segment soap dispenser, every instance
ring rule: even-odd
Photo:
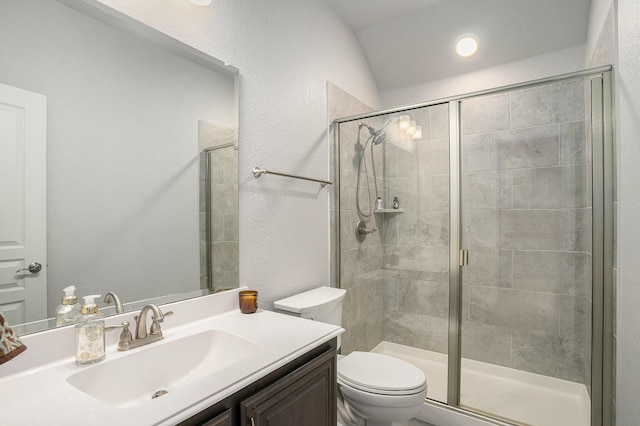
[[[98,309],[98,305],[93,301],[97,298],[101,297],[101,295],[84,296],[84,304],[81,310],[81,316],[80,321],[75,325],[76,343],[76,350],[75,361],[77,365],[84,365],[97,363],[105,358],[105,324],[102,313]]]
[[[81,306],[78,302],[75,293],[76,287],[72,285],[63,289],[65,295],[62,300],[61,303],[56,310],[56,327],[69,325],[77,323],[81,314]]]

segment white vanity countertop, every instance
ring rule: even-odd
[[[61,425],[79,424],[100,425],[104,424],[175,425],[232,394],[316,347],[336,337],[344,331],[341,327],[262,310],[247,315],[239,313],[236,290],[163,306],[163,313],[172,310],[176,314],[166,318],[163,324],[164,340],[126,352],[116,352],[116,346],[119,330],[107,332],[107,359],[93,366],[76,366],[74,362],[74,343],[73,326],[27,336],[21,338],[28,348],[23,354],[0,366],[0,398],[3,408],[1,425]],[[93,398],[68,383],[66,378],[76,373],[154,346],[207,330],[223,330],[259,345],[259,350],[229,366],[198,379],[159,398],[142,402],[132,406],[114,406]],[[106,318],[107,325],[119,324],[125,320],[130,321],[134,330],[133,313]]]

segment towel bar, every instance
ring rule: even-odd
[[[290,178],[299,179],[316,182],[320,183],[321,187],[323,188],[327,185],[331,185],[334,183],[329,181],[317,179],[301,176],[288,174],[261,169],[256,166],[253,170],[253,174],[255,178],[258,178],[264,174],[271,174]]]

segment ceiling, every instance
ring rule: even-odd
[[[381,92],[415,85],[572,47],[584,45],[586,39],[590,5],[591,0],[326,0],[357,33]],[[477,55],[463,59],[455,54],[454,47],[457,38],[463,33],[474,33],[479,37],[481,45]]]

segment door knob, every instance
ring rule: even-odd
[[[41,264],[38,262],[34,262],[30,264],[29,263],[28,268],[22,269],[17,270],[16,273],[18,273],[22,271],[28,271],[31,273],[37,273],[41,271],[42,269],[42,264]]]

